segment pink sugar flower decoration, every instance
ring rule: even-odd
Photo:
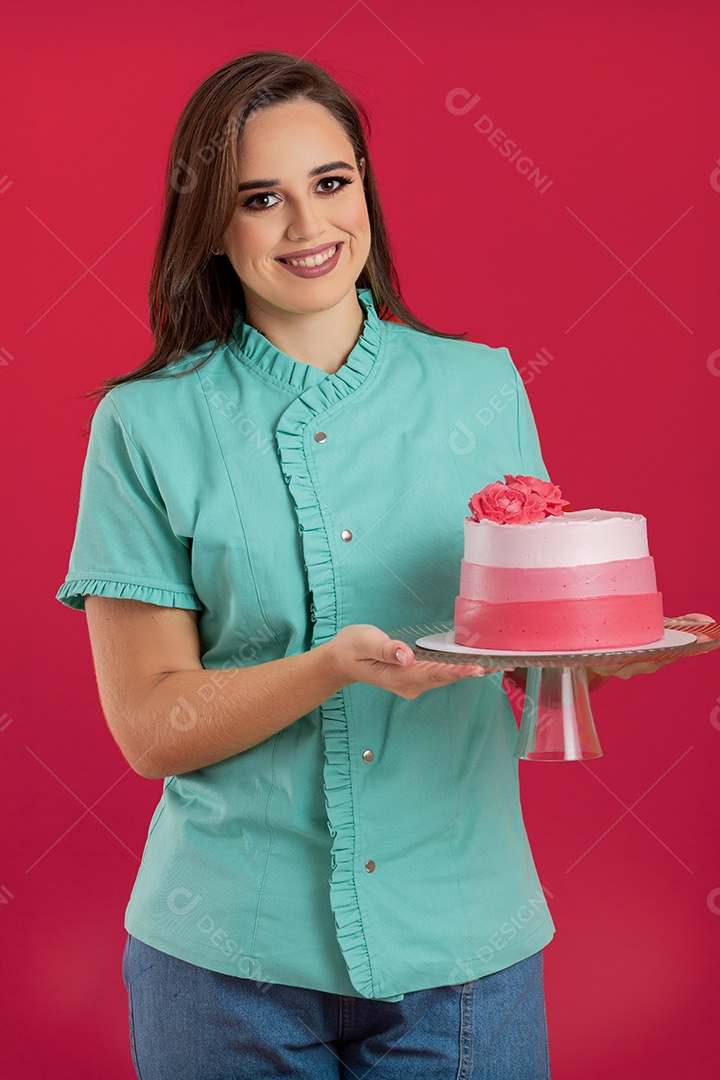
[[[559,488],[551,482],[534,477],[505,474],[503,484],[499,481],[488,484],[480,491],[472,495],[468,504],[473,520],[488,520],[501,524],[528,524],[542,521],[548,517],[562,515],[570,504],[568,500],[563,499]]]

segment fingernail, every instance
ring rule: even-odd
[[[397,649],[395,655],[399,663],[404,664],[407,662],[406,655],[402,649]]]

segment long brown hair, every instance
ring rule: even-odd
[[[246,121],[256,110],[296,99],[306,99],[324,105],[342,126],[352,146],[356,164],[365,159],[364,189],[371,232],[371,248],[355,287],[370,289],[378,316],[439,337],[464,338],[464,334],[451,334],[433,330],[414,316],[403,303],[365,133],[370,131],[370,121],[364,106],[315,63],[278,51],[255,51],[236,58],[208,76],[192,94],[178,121],[167,163],[165,209],[149,282],[150,324],[156,346],[151,355],[137,370],[109,379],[82,396],[101,399],[114,386],[153,375],[205,343],[216,343],[197,365],[169,375],[182,376],[200,368],[227,339],[232,330],[236,311],[246,312],[242,286],[227,256],[212,255],[232,218],[237,198],[238,152]]]

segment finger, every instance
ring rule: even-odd
[[[608,666],[593,666],[592,668],[588,668],[588,676],[595,674],[605,677],[610,677],[616,675],[619,670],[622,670],[623,665],[619,665],[614,667]]]
[[[675,618],[673,621],[680,622],[714,622],[715,620],[709,615],[701,613],[690,613]]]
[[[413,664],[415,658],[412,648],[404,642],[388,640],[381,645],[379,659],[385,662],[399,664],[402,666],[409,666]]]
[[[654,673],[668,663],[673,663],[672,659],[655,663],[640,663],[626,665],[610,673],[622,679],[628,679],[639,674]]]
[[[626,678],[630,676],[626,675],[628,671],[638,666],[625,664],[614,667],[607,666],[588,668],[588,676],[597,675],[606,678],[615,677]]]
[[[446,664],[439,661],[441,668],[451,668],[462,677],[469,675],[484,675],[502,671],[503,669],[497,666],[485,666],[477,664]]]
[[[699,642],[704,642],[713,640],[713,636],[695,628],[696,623],[715,623],[715,621],[711,616],[700,613],[693,613],[678,617],[675,621],[682,625],[688,625],[689,628],[693,627],[692,631]]]
[[[453,681],[462,678],[483,676],[503,670],[498,667],[485,666],[474,664],[459,664],[453,665],[440,662],[438,666],[442,669],[452,669],[447,671],[447,677]]]
[[[619,677],[627,679],[639,674],[646,674],[655,672],[665,665],[661,664],[647,664],[629,665],[623,669],[623,673]]]

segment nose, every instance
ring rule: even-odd
[[[299,241],[311,242],[319,238],[322,234],[323,229],[322,222],[316,211],[310,199],[299,199],[294,202],[290,217],[290,223],[288,227],[288,238],[294,242]]]

